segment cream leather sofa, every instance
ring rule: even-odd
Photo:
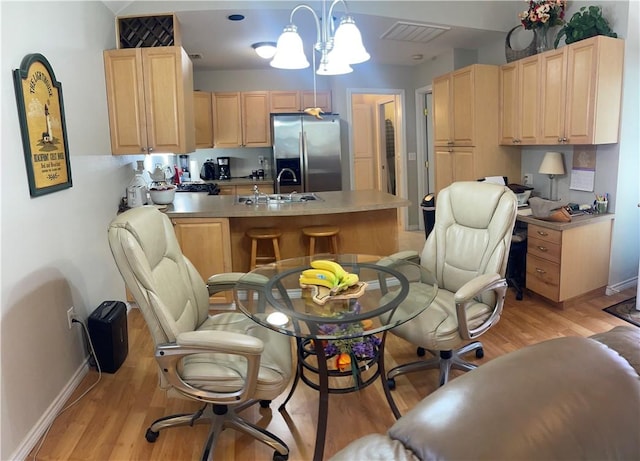
[[[499,357],[453,380],[428,396],[393,425],[385,435],[375,433],[356,440],[335,455],[332,460],[517,460],[640,460],[640,329],[627,325],[589,338],[565,337],[545,341]]]

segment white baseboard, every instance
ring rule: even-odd
[[[36,445],[49,426],[55,419],[64,406],[67,401],[89,371],[89,365],[87,359],[80,366],[36,424],[29,432],[25,438],[20,444],[14,453],[10,456],[9,460],[25,460],[31,451]]]
[[[637,276],[622,282],[609,286],[607,286],[606,291],[606,295],[609,296],[620,292],[624,290],[632,288],[637,287],[638,282],[638,278]]]

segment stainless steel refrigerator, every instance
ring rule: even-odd
[[[311,192],[341,190],[342,186],[341,173],[341,155],[340,122],[339,116],[334,114],[323,114],[321,120],[309,115],[273,114],[272,118],[273,136],[273,147],[276,178],[280,176],[280,192],[286,193],[294,191],[299,192]],[[293,173],[286,171],[282,172],[284,168],[289,168]],[[275,188],[279,186],[276,180]]]

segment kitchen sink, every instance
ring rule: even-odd
[[[257,200],[257,204],[265,204],[270,205],[287,204],[304,203],[312,201],[323,201],[320,197],[314,193],[295,193],[291,194],[261,194]],[[236,203],[241,204],[245,204],[247,205],[256,204],[256,199],[254,195],[243,195],[237,197]]]

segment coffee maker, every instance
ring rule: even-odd
[[[230,157],[217,157],[218,173],[218,179],[220,180],[231,179],[230,166]]]

